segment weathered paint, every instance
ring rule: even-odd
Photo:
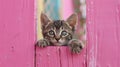
[[[119,15],[120,10],[119,5],[120,5],[118,1],[120,0],[88,0],[86,1],[87,3],[87,42],[88,40],[87,45],[87,67],[120,67],[120,55],[119,50],[120,52],[120,45],[119,47],[120,41],[120,22],[119,24],[120,20],[119,21],[120,17],[120,13]]]
[[[34,13],[34,0],[0,0],[0,67],[34,67],[34,48],[35,34],[35,30]]]
[[[86,67],[86,61],[85,63],[86,59],[85,53],[86,55],[85,49],[80,52],[82,53],[78,54],[72,54],[70,50],[67,46],[59,46],[61,47],[57,46],[58,47],[54,46],[50,46],[45,48],[36,47],[36,67],[81,67],[79,66],[84,67]]]
[[[69,47],[53,47],[41,48],[37,48],[36,53],[36,66],[39,67],[65,67],[89,67],[120,67],[120,55],[119,51],[120,45],[119,47],[120,41],[120,0],[87,0],[87,54],[84,52],[86,52],[85,49],[79,55],[75,55],[71,54],[68,48]],[[34,11],[34,0],[0,0],[0,67],[34,67],[34,48],[35,34],[35,30]],[[70,13],[66,11],[68,13],[64,15],[65,20],[69,15],[67,15],[73,12],[70,9]],[[87,61],[86,60],[86,54],[87,56]],[[87,66],[86,65],[86,61],[87,63]]]
[[[43,38],[42,34],[41,25],[40,19],[41,11],[42,13],[44,9],[43,6],[44,8],[43,4],[44,4],[43,0],[34,0],[35,2],[35,7],[34,5],[35,10],[34,8],[35,17],[37,26],[37,40],[42,39]]]
[[[53,0],[44,0],[44,10],[48,17],[50,17],[50,19],[55,20],[57,20],[61,18],[60,16],[60,12],[61,8],[60,10],[61,6],[61,0],[54,0],[54,3]]]
[[[59,61],[60,63],[59,50],[55,47],[41,48],[38,47],[35,49],[37,50],[36,53],[36,67],[60,67],[60,64]]]

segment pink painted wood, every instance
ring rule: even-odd
[[[88,30],[87,35],[88,42],[87,47],[87,58],[88,56],[87,63],[87,67],[120,67],[120,52],[119,54],[120,48],[120,22],[119,24],[120,20],[120,5],[119,7],[120,3],[117,1],[120,1],[120,0],[87,0],[87,32]]]
[[[62,46],[61,47],[57,46],[58,47],[54,46],[48,46],[50,47],[43,48],[37,47],[36,50],[36,67],[86,67],[86,62],[85,49],[80,52],[82,53],[78,54],[72,54],[68,47]],[[84,58],[83,56],[84,54]]]
[[[57,47],[53,47],[41,48],[37,47],[36,50],[37,48],[36,55],[36,67],[61,67],[60,64],[59,50]]]
[[[34,13],[34,0],[0,0],[0,67],[34,67],[34,48],[35,34],[35,30]]]
[[[73,5],[72,7],[73,3],[72,5],[72,0],[62,0],[62,5],[63,3],[62,8],[63,8],[62,11],[63,17],[62,15],[63,18],[62,19],[66,20],[72,13],[73,15]],[[67,4],[67,8],[66,6]]]

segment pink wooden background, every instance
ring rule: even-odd
[[[87,45],[87,67],[120,67],[120,0],[87,0],[87,42],[88,40]]]
[[[35,38],[36,40],[35,35],[35,30],[34,13],[34,0],[0,0],[0,67],[34,67],[34,48]]]
[[[71,54],[68,48],[69,47],[50,47],[42,48],[36,47],[36,57],[34,54],[34,46],[36,37],[36,33],[34,15],[34,0],[0,0],[0,67],[48,67],[120,67],[120,52],[119,54],[120,48],[120,0],[87,0],[87,44],[86,46],[79,55]],[[71,10],[69,14],[63,15],[65,19],[66,17],[64,16],[66,16],[73,12]],[[66,4],[68,3],[70,6],[70,4],[68,1]],[[66,10],[67,8],[63,9]],[[86,52],[87,49],[87,54]],[[34,58],[35,56],[35,60]]]

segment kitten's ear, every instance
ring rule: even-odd
[[[67,20],[68,24],[72,27],[74,27],[76,25],[78,18],[77,14],[75,13],[71,15]]]
[[[47,25],[50,21],[50,20],[46,14],[42,13],[41,14],[41,18],[40,16],[42,26]]]

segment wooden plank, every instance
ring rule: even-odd
[[[0,0],[0,67],[34,67],[34,47],[35,35],[35,31],[34,14],[34,0]]]
[[[117,0],[87,0],[87,29],[88,43],[87,47],[88,46],[87,52],[88,58],[87,63],[87,67],[118,67],[120,66],[120,62],[119,55],[120,57],[119,49],[120,51],[119,46],[120,48],[119,44],[120,44],[118,37],[119,39],[120,34],[118,34],[118,23],[117,25],[118,21],[117,20],[118,16],[117,11],[117,7],[118,5]]]
[[[72,54],[69,48],[64,46],[58,47],[60,46],[55,47],[57,46],[48,46],[50,47],[43,48],[37,47],[36,52],[36,67],[81,67],[79,66],[84,67],[86,67],[86,62],[85,64],[86,60],[85,51],[86,49],[81,51],[81,53],[79,54]]]
[[[36,67],[60,67],[60,62],[59,51],[59,47],[48,47],[44,48],[36,47]]]
[[[61,63],[61,67],[86,67],[86,49],[83,49],[80,54],[75,54],[71,53],[70,49],[67,47],[61,47],[60,50]]]
[[[120,49],[118,48],[120,48],[119,43],[120,45],[120,22],[119,24],[120,20],[120,0],[118,0],[119,2],[118,1],[118,6],[116,12],[117,10],[117,16],[116,29],[116,34],[118,45],[117,43],[118,49],[118,53]],[[120,67],[120,55],[119,53],[117,60],[118,60],[117,65],[119,67]]]

